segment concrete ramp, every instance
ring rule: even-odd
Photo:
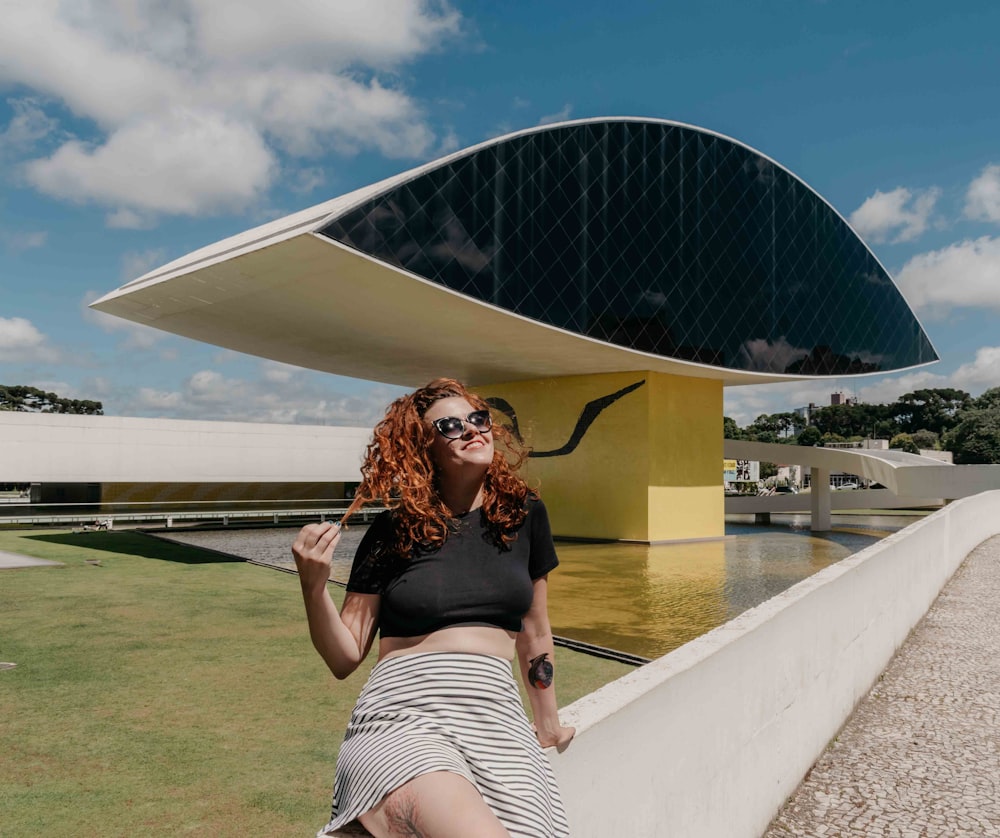
[[[860,449],[842,449],[778,444],[726,439],[724,443],[724,456],[728,458],[747,459],[784,464],[794,464],[828,472],[845,472],[880,484],[895,496],[915,499],[941,499],[952,500],[1000,488],[1000,465],[952,465],[930,458],[894,450]]]
[[[751,499],[726,498],[726,513],[752,512],[756,514],[764,513],[809,510],[812,530],[829,531],[831,509],[868,508],[899,508],[934,505],[1000,488],[1000,465],[952,465],[930,458],[894,450],[825,448],[725,439],[724,456],[728,458],[749,459],[787,465],[809,466],[811,491],[805,495],[784,494]],[[855,491],[832,493],[829,481],[832,472],[853,474],[884,487],[889,494],[871,495]]]

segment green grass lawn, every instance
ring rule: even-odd
[[[334,680],[310,645],[296,576],[125,531],[74,533],[64,531],[0,530],[0,550],[63,562],[65,566],[0,570],[0,662],[14,662],[17,667],[0,671],[0,836],[132,836],[140,834],[226,836],[308,836],[326,821],[337,749],[355,698],[374,658],[345,683]],[[562,706],[629,671],[631,667],[558,649],[558,694]]]

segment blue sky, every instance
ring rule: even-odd
[[[892,375],[726,389],[726,412],[745,425],[760,413],[790,409],[843,390],[869,401],[890,401],[918,387],[956,386],[976,395],[1000,382],[1000,6],[987,0],[951,4],[784,0],[770,2],[454,3],[221,0],[0,0],[4,23],[0,31],[0,383],[37,385],[69,397],[101,399],[110,415],[369,425],[400,388],[291,368],[140,327],[89,311],[87,303],[148,270],[211,242],[505,132],[568,118],[614,115],[664,118],[705,127],[750,145],[795,172],[849,219],[897,281],[943,359],[936,365]]]

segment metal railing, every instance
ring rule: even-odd
[[[338,520],[347,510],[350,500],[330,501],[327,505],[299,506],[276,508],[281,502],[277,501],[270,505],[262,501],[230,502],[95,504],[77,504],[9,505],[0,508],[0,525],[57,526],[71,526],[78,525],[111,530],[117,525],[158,524],[169,528],[177,524],[215,524],[223,526],[250,524],[276,526],[287,525],[292,526],[300,522]],[[353,514],[351,520],[367,522],[384,509],[383,507],[365,507]],[[252,504],[254,508],[240,507],[239,503]]]

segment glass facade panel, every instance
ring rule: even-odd
[[[741,144],[695,129],[663,122],[607,121],[574,124],[509,138],[425,173],[336,218],[320,231],[334,240],[464,294],[530,318],[620,346],[725,368],[783,374],[839,375],[892,370],[936,360],[932,346],[901,295],[873,255],[834,210],[797,178]]]

